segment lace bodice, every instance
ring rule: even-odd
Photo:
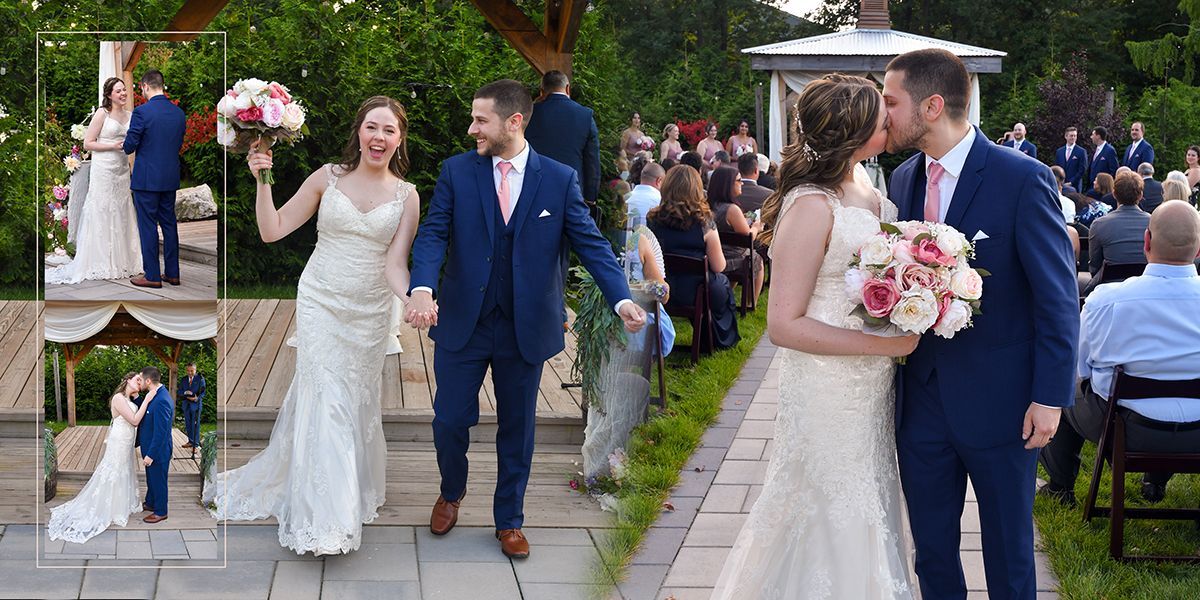
[[[110,439],[116,435],[131,442],[137,431],[137,427],[128,422],[125,418],[113,410],[113,417],[111,425]],[[121,398],[135,414],[139,410],[138,406],[122,394]]]

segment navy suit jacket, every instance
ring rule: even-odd
[[[902,368],[897,411],[909,386],[925,386],[936,369],[939,395],[955,438],[972,447],[985,448],[1018,441],[1025,413],[1032,402],[1061,408],[1073,404],[1075,359],[1079,333],[1078,294],[1073,251],[1065,229],[1055,180],[1049,168],[1029,157],[999,149],[976,128],[975,138],[944,220],[972,240],[983,232],[988,237],[977,241],[973,267],[986,269],[992,274],[984,279],[981,313],[973,318],[974,325],[947,340],[928,332]],[[917,153],[893,172],[890,189],[902,220],[923,219],[926,181],[924,153]]]
[[[1016,149],[1030,157],[1037,158],[1037,150],[1035,145],[1026,139],[1021,141],[1019,148],[1016,144],[1016,140],[1010,140],[1006,141],[1001,145]]]
[[[554,93],[536,104],[526,130],[526,139],[533,148],[542,155],[569,166],[576,171],[584,199],[594,203],[598,197],[600,184],[600,161],[598,131],[592,109],[583,106],[563,94]]]
[[[631,297],[625,277],[609,242],[599,232],[580,193],[576,173],[570,167],[544,157],[531,147],[520,195],[511,218],[515,219],[512,264],[514,320],[518,346],[525,361],[536,365],[563,351],[564,273],[559,258],[568,242],[611,305]],[[412,248],[411,286],[432,288],[439,304],[439,324],[430,330],[430,338],[445,349],[454,352],[464,349],[476,328],[491,272],[496,231],[497,197],[491,158],[473,150],[445,160],[430,203]]]
[[[180,160],[179,153],[186,129],[186,118],[183,111],[172,103],[165,95],[158,95],[134,109],[123,147],[125,154],[137,153],[130,179],[130,189],[142,191],[174,191],[180,188]]]
[[[1143,196],[1138,206],[1147,213],[1152,213],[1158,206],[1162,204],[1164,197],[1164,192],[1162,184],[1151,177],[1144,177],[1143,182],[1144,186],[1143,191]]]
[[[168,464],[173,455],[173,446],[172,433],[175,408],[173,399],[165,385],[159,389],[142,420],[145,430],[141,435],[141,449],[142,455],[151,457],[154,462],[164,465]]]
[[[197,374],[193,381],[191,386],[188,385],[188,378],[186,374],[179,378],[178,388],[181,398],[185,398],[184,392],[188,391],[192,391],[197,399],[196,402],[202,405],[204,396],[206,392],[206,383],[202,375]]]
[[[1132,142],[1121,154],[1121,164],[1130,168],[1136,172],[1139,165],[1143,163],[1149,163],[1153,164],[1155,157],[1154,149],[1146,139],[1142,139],[1136,150],[1131,156],[1129,151],[1132,146]]]
[[[1120,164],[1116,151],[1111,144],[1106,143],[1104,148],[1098,156],[1091,160],[1088,172],[1090,177],[1086,183],[1086,187],[1090,189],[1095,178],[1099,173],[1104,172],[1115,176],[1115,173]]]
[[[1065,145],[1056,150],[1055,164],[1064,169],[1066,176],[1065,181],[1078,191],[1086,189],[1083,185],[1083,181],[1087,176],[1087,171],[1089,163],[1087,151],[1077,143],[1072,150],[1071,155],[1067,157]]]

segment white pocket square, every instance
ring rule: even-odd
[[[974,235],[971,242],[989,239],[990,235],[989,237],[984,231],[980,230]]]
[[[548,210],[544,210],[539,214],[539,218],[541,218],[551,216],[551,213],[548,212]]]

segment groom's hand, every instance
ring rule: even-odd
[[[144,466],[148,467],[152,465],[153,461],[152,457],[146,456],[145,456],[142,461],[144,465]]]
[[[1022,434],[1022,438],[1026,440],[1025,449],[1032,449],[1045,447],[1053,437],[1059,425],[1062,409],[1054,408],[1031,403],[1025,416]]]
[[[633,333],[640,331],[645,326],[646,320],[646,313],[636,304],[632,302],[626,302],[622,304],[618,313],[624,324],[626,331]]]
[[[438,308],[430,292],[419,290],[413,293],[404,317],[405,321],[415,328],[422,329],[437,325],[437,318]]]

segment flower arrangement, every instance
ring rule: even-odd
[[[655,147],[655,143],[653,139],[648,136],[643,136],[638,139],[637,144],[643,151],[651,151]]]
[[[694,148],[698,145],[700,141],[707,137],[706,130],[710,124],[715,124],[717,123],[704,119],[691,122],[677,121],[675,122],[680,131],[681,138],[686,139],[690,147]]]
[[[288,88],[276,82],[251,78],[238,81],[217,104],[216,131],[217,141],[234,153],[247,153],[260,142],[265,142],[268,147],[280,141],[292,144],[308,132],[306,124],[306,111],[300,103],[293,99]],[[260,171],[259,178],[263,183],[274,184],[270,169]]]
[[[217,130],[217,112],[209,106],[187,116],[185,135],[179,152],[181,156],[190,149],[205,143],[215,138]]]

